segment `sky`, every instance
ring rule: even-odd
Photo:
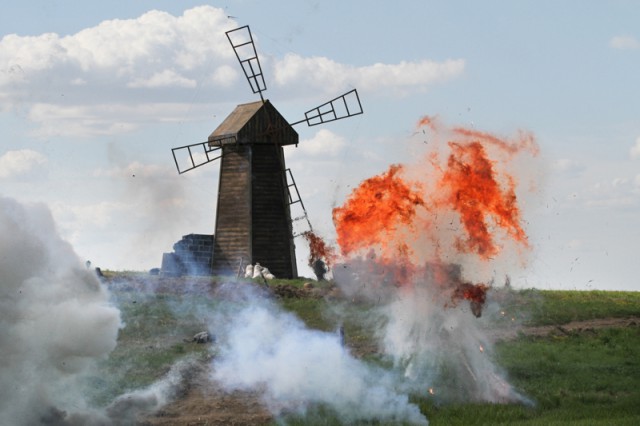
[[[535,191],[519,200],[531,246],[526,266],[513,267],[512,282],[519,287],[549,289],[640,290],[638,252],[640,248],[640,66],[640,4],[635,1],[397,1],[393,2],[284,0],[267,3],[249,0],[205,1],[24,1],[6,3],[0,16],[0,195],[26,203],[44,203],[49,207],[60,232],[80,256],[107,270],[145,270],[160,266],[162,257],[184,234],[213,232],[219,167],[215,163],[178,176],[170,148],[204,141],[237,104],[260,100],[250,91],[224,32],[245,25],[250,25],[266,78],[266,96],[290,123],[302,119],[306,111],[356,87],[365,114],[317,127],[295,126],[301,141],[298,147],[286,147],[286,156],[315,230],[329,241],[335,238],[331,213],[362,180],[385,171],[391,164],[415,161],[417,121],[425,115],[436,116],[445,123],[508,136],[524,131],[534,134],[541,153],[528,167],[535,171]],[[299,273],[312,276],[305,263],[304,242],[297,240]]]

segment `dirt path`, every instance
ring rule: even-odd
[[[636,317],[628,318],[604,318],[570,322],[562,325],[532,326],[525,326],[515,327],[511,329],[493,329],[489,331],[490,335],[497,341],[513,340],[521,335],[528,336],[540,336],[569,334],[573,332],[592,332],[598,329],[610,328],[636,327],[640,326],[640,318]]]
[[[271,414],[261,402],[257,393],[243,392],[234,392],[228,393],[217,387],[208,378],[206,372],[193,380],[183,397],[165,406],[158,412],[138,424],[142,426],[174,426],[219,425],[234,425],[241,426],[269,424],[273,419]]]

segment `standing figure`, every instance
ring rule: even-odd
[[[328,270],[324,262],[320,259],[316,259],[313,263],[313,269],[318,281],[323,281],[325,280],[324,276]]]

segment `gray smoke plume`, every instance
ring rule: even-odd
[[[88,269],[75,253],[70,245],[58,236],[50,211],[43,205],[23,205],[14,200],[0,196],[0,316],[0,424],[17,426],[45,424],[58,425],[109,425],[132,424],[137,415],[153,411],[168,401],[179,386],[186,364],[179,364],[162,380],[145,389],[120,396],[105,408],[93,408],[86,397],[87,379],[96,372],[96,362],[106,358],[115,347],[119,330],[122,326],[119,310],[110,303],[109,293],[93,271]]]
[[[213,362],[213,379],[219,382],[228,390],[261,390],[266,404],[275,415],[290,412],[304,413],[311,404],[324,404],[332,407],[346,424],[361,420],[373,420],[407,422],[414,424],[427,424],[427,420],[420,412],[417,406],[409,402],[407,395],[396,390],[396,378],[392,373],[366,364],[353,357],[342,345],[338,334],[308,329],[297,317],[281,310],[263,294],[258,294],[247,287],[235,287],[226,289],[230,301],[226,312],[214,321],[216,329],[211,331],[219,337],[220,352]]]
[[[86,268],[74,253],[72,248],[57,235],[50,212],[42,205],[22,205],[12,199],[0,198],[0,270],[2,283],[0,292],[0,424],[33,425],[51,417],[53,412],[71,406],[83,409],[83,398],[77,394],[83,377],[99,359],[106,357],[114,348],[121,323],[119,310],[109,304],[109,296],[94,274]]]

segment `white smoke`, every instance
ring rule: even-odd
[[[526,401],[503,377],[492,357],[493,345],[479,319],[472,315],[465,301],[454,307],[447,307],[445,301],[423,288],[417,288],[412,292],[400,293],[396,299],[384,308],[383,312],[387,319],[386,327],[382,331],[382,340],[385,353],[392,357],[396,365],[404,369],[407,380],[411,383],[413,388],[424,393],[428,389],[437,394],[437,400],[473,401],[502,403]]]
[[[404,375],[404,385],[417,394],[427,395],[440,402],[467,402],[471,401],[500,403],[513,402],[529,403],[528,399],[519,393],[508,383],[493,357],[493,339],[486,333],[490,326],[486,317],[476,318],[468,301],[451,299],[452,289],[456,284],[454,278],[450,289],[434,283],[427,273],[420,281],[414,276],[414,282],[399,287],[385,283],[385,277],[378,272],[382,269],[373,262],[360,260],[347,265],[348,272],[338,269],[336,280],[343,292],[351,298],[376,302],[378,307],[369,314],[377,318],[376,323],[381,325],[377,331],[377,335],[381,350]]]
[[[407,395],[396,390],[396,378],[392,373],[368,365],[353,357],[342,345],[338,334],[318,331],[309,329],[294,315],[282,311],[264,295],[251,292],[245,287],[234,287],[225,290],[236,295],[234,300],[225,314],[214,321],[218,329],[212,330],[219,337],[220,352],[213,362],[213,379],[219,382],[228,390],[261,390],[266,404],[275,415],[290,412],[304,413],[312,404],[324,404],[334,409],[342,421],[349,423],[359,420],[403,421],[415,424],[427,424],[427,420],[420,412],[417,406],[409,402]]]
[[[97,373],[97,362],[106,358],[115,347],[119,330],[122,326],[119,310],[110,303],[109,293],[93,271],[88,269],[75,253],[70,245],[58,236],[50,211],[43,205],[23,205],[14,200],[0,196],[0,340],[0,424],[18,426],[44,424],[67,425],[99,425],[132,424],[137,415],[153,411],[168,401],[181,383],[186,364],[176,364],[167,377],[145,389],[120,396],[105,408],[94,408],[88,400],[87,391],[88,378]]]
[[[36,424],[53,408],[82,405],[83,398],[75,392],[84,376],[96,361],[107,356],[114,348],[121,323],[119,310],[109,304],[109,296],[94,274],[85,267],[72,250],[71,246],[58,236],[49,210],[41,205],[24,206],[11,199],[0,198],[0,267],[2,283],[0,290],[0,406],[0,424]]]

